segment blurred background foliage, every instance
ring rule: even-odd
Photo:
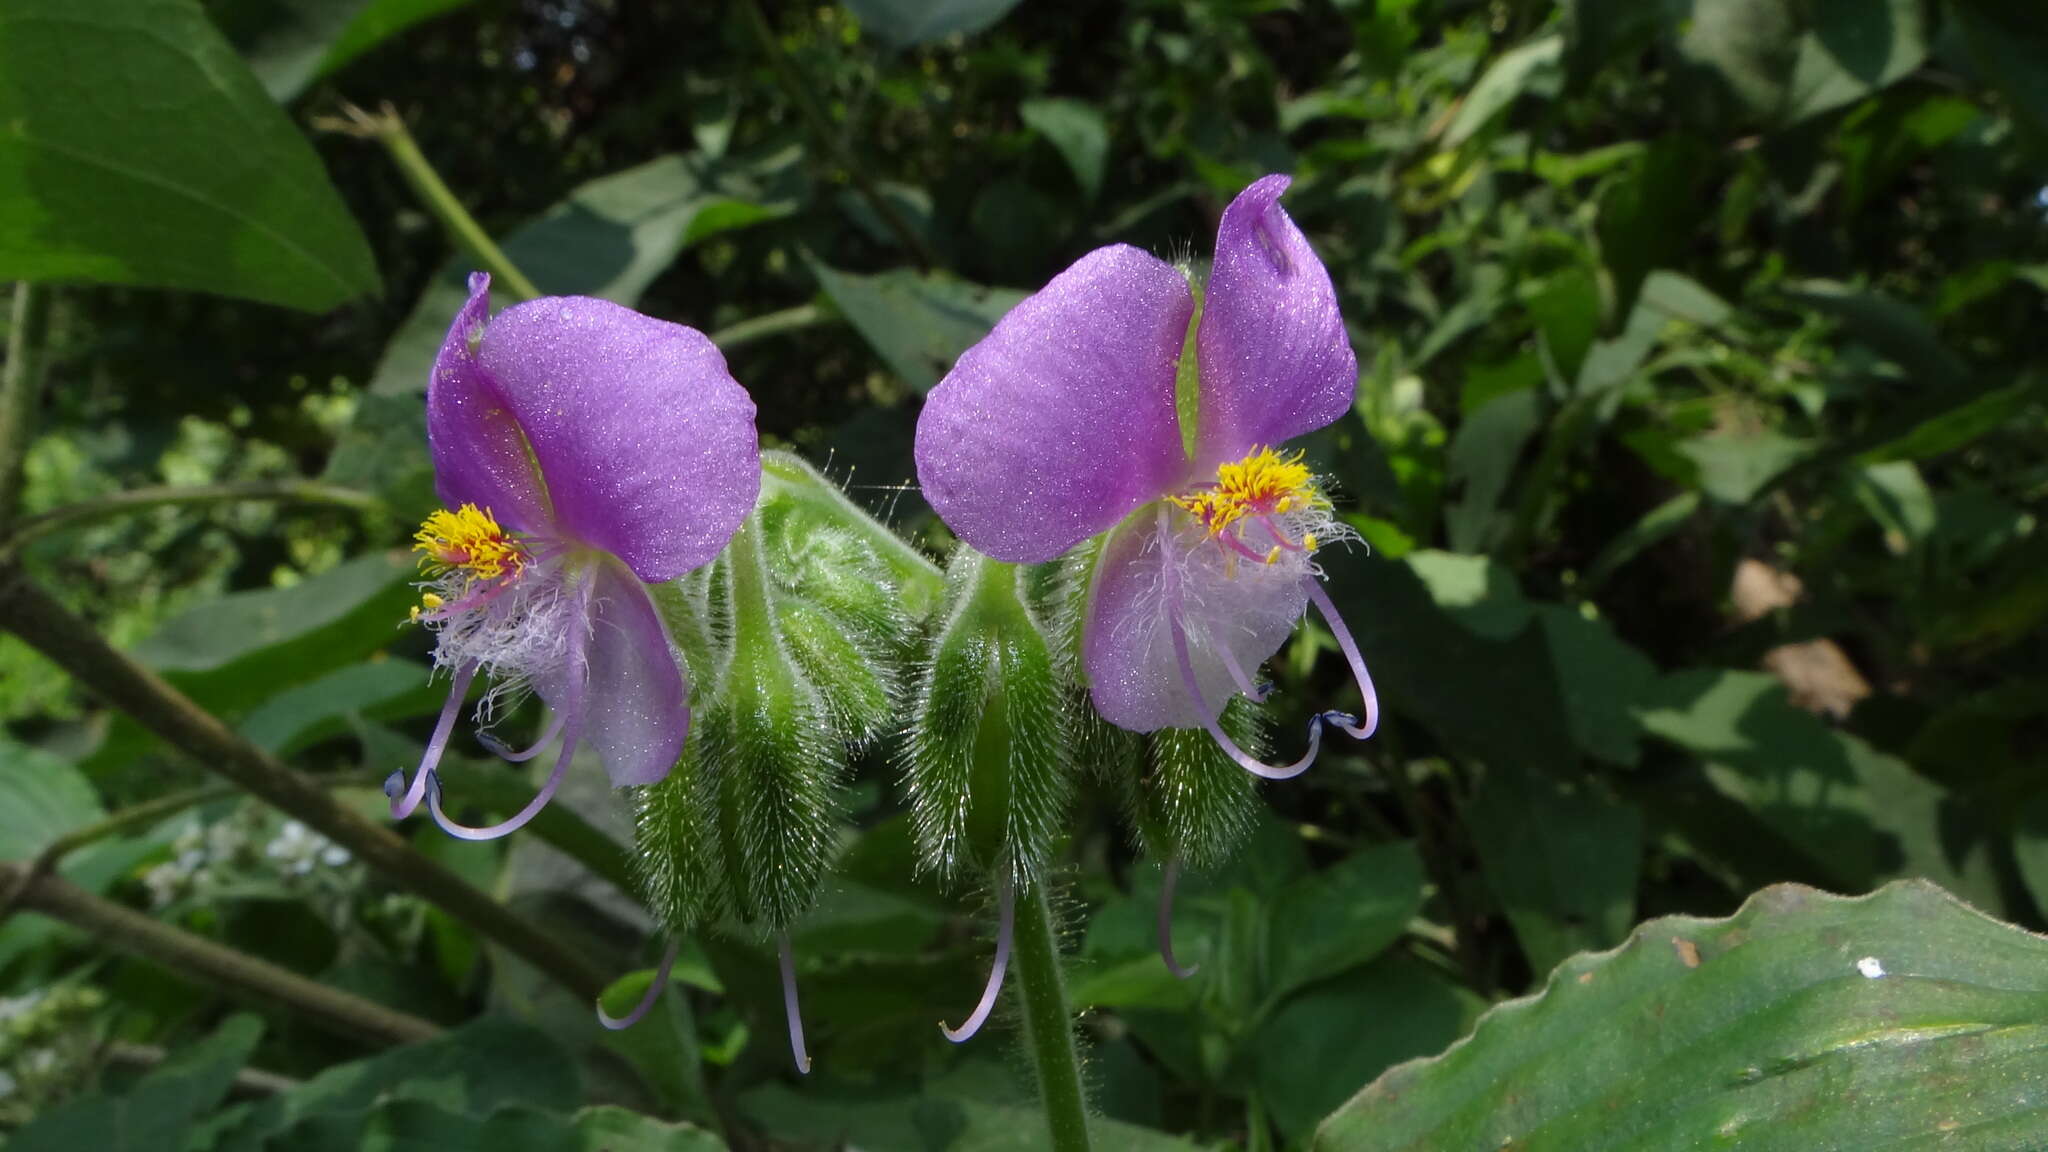
[[[1362,364],[1357,410],[1309,445],[1368,546],[1327,565],[1391,715],[1379,736],[1264,794],[1273,813],[1232,868],[1185,883],[1178,947],[1203,973],[1175,983],[1150,951],[1157,866],[1133,857],[1107,793],[1083,796],[1066,850],[1064,902],[1095,1101],[1125,1147],[1306,1145],[1318,1121],[1394,1062],[1444,1049],[1494,1000],[1532,990],[1573,953],[1612,947],[1649,916],[1731,914],[1755,888],[1787,880],[1850,893],[1921,876],[2002,919],[2048,928],[2048,647],[2048,362],[2048,28],[1997,0],[848,0],[844,5],[541,0],[212,0],[203,12],[318,155],[286,131],[220,163],[325,175],[334,188],[252,199],[241,229],[286,228],[296,264],[238,233],[172,226],[114,263],[34,264],[17,225],[0,232],[6,276],[101,281],[53,293],[40,409],[10,553],[44,586],[240,731],[376,813],[384,774],[415,757],[436,709],[397,548],[432,501],[419,395],[468,267],[379,146],[350,132],[345,104],[392,105],[441,176],[542,292],[602,294],[715,334],[758,403],[764,442],[796,448],[914,540],[946,544],[913,487],[909,450],[919,398],[1008,306],[1094,245],[1125,241],[1170,257],[1207,251],[1221,206],[1259,174],[1294,174],[1287,205],[1331,269]],[[700,1146],[640,1114],[684,1116],[771,1147],[1010,1148],[1038,1123],[1012,1040],[942,1046],[930,1022],[970,1002],[986,952],[980,900],[920,883],[887,749],[862,762],[829,895],[796,936],[819,1074],[786,1078],[769,956],[744,940],[694,940],[678,970],[690,992],[637,1034],[599,1038],[586,1010],[304,828],[219,791],[64,855],[62,873],[91,890],[319,980],[451,1026],[494,1006],[516,1015],[382,1056],[273,1010],[261,1026],[211,990],[25,914],[0,924],[0,1125],[106,1114],[95,1077],[196,1118],[187,1147],[351,1147],[369,1131],[484,1144],[516,1104],[528,1125],[638,1149]],[[67,831],[207,781],[11,636],[0,636],[0,858],[29,859]],[[623,971],[645,961],[615,800],[587,794],[546,846],[414,843]],[[114,68],[155,76],[131,38],[61,59],[0,37],[0,111]],[[1273,664],[1280,732],[1347,690],[1329,636],[1310,625]],[[73,131],[110,149],[232,148],[197,111],[168,108],[139,145],[94,125],[88,100]],[[121,205],[106,177],[7,160],[0,193]],[[224,485],[270,498],[92,506],[124,490]],[[461,787],[524,786],[479,760]]]

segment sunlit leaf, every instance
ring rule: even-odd
[[[1646,922],[1618,952],[1579,955],[1563,963],[1538,995],[1497,1007],[1480,1020],[1472,1036],[1438,1057],[1404,1064],[1381,1076],[1322,1125],[1314,1145],[1318,1152],[1371,1152],[1457,1148],[1573,1149],[1730,1146],[1761,1152],[1898,1145],[1961,1130],[1982,1147],[2025,1147],[2048,1140],[2048,1120],[2037,1106],[2038,1084],[2048,1072],[2048,1031],[2039,1020],[2048,989],[2048,941],[1984,917],[1927,883],[1908,881],[1853,900],[1787,884],[1763,890],[1726,921],[1671,917]]]
[[[321,312],[378,287],[376,271],[368,246],[311,149],[191,0],[8,0],[0,18],[0,279],[82,280],[212,292]]]

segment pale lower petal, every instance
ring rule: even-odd
[[[597,751],[615,787],[652,784],[666,777],[681,755],[690,724],[688,689],[680,655],[645,587],[619,563],[600,560],[593,575],[582,740]]]
[[[1084,626],[1084,666],[1095,708],[1107,721],[1129,730],[1147,732],[1169,727],[1196,728],[1214,721],[1239,685],[1221,651],[1226,645],[1241,671],[1256,669],[1284,645],[1305,611],[1306,594],[1300,582],[1305,560],[1290,554],[1271,566],[1235,559],[1175,511],[1134,518],[1105,542],[1092,578]],[[1201,714],[1183,685],[1169,621],[1168,581],[1177,582],[1192,664],[1208,714]]]

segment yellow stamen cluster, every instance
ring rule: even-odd
[[[1269,447],[1258,447],[1242,460],[1219,466],[1216,483],[1169,499],[1189,512],[1207,528],[1211,537],[1219,536],[1249,515],[1284,514],[1299,508],[1328,507],[1328,501],[1312,482],[1312,475],[1303,462],[1303,452],[1284,457]],[[1304,547],[1313,552],[1317,544],[1312,534],[1304,540]],[[1277,557],[1277,546],[1267,562]]]
[[[497,580],[508,573],[517,574],[525,562],[524,549],[496,521],[491,513],[468,502],[455,511],[438,510],[429,516],[414,536],[414,550],[422,553],[421,566],[436,574],[458,568],[477,580]]]
[[[498,524],[491,512],[468,503],[453,511],[441,509],[431,514],[414,535],[414,550],[420,553],[420,567],[436,580],[458,572],[470,580],[487,582],[518,575],[528,560],[522,544]],[[413,623],[439,610],[447,603],[442,596],[427,591],[409,615]]]

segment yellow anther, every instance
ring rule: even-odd
[[[516,575],[525,564],[525,554],[520,544],[497,523],[490,512],[467,502],[456,511],[438,510],[431,514],[415,534],[415,551],[422,553],[421,564],[437,573],[458,569],[479,580],[496,580],[510,573]]]
[[[440,609],[445,603],[444,598],[432,592],[427,592],[422,595],[421,601],[422,607],[430,611]]]
[[[1282,552],[1282,548],[1278,545],[1274,545],[1268,552],[1264,559],[1264,563],[1270,565],[1277,562]]]
[[[1172,502],[1190,512],[1215,537],[1248,515],[1283,514],[1301,507],[1326,507],[1328,502],[1315,487],[1301,452],[1284,458],[1269,448],[1260,447],[1241,460],[1218,467],[1216,484],[1172,497]]]
[[[1317,537],[1314,533],[1309,533],[1304,536],[1303,543],[1303,547],[1305,551],[1312,553],[1318,549],[1319,545]]]

